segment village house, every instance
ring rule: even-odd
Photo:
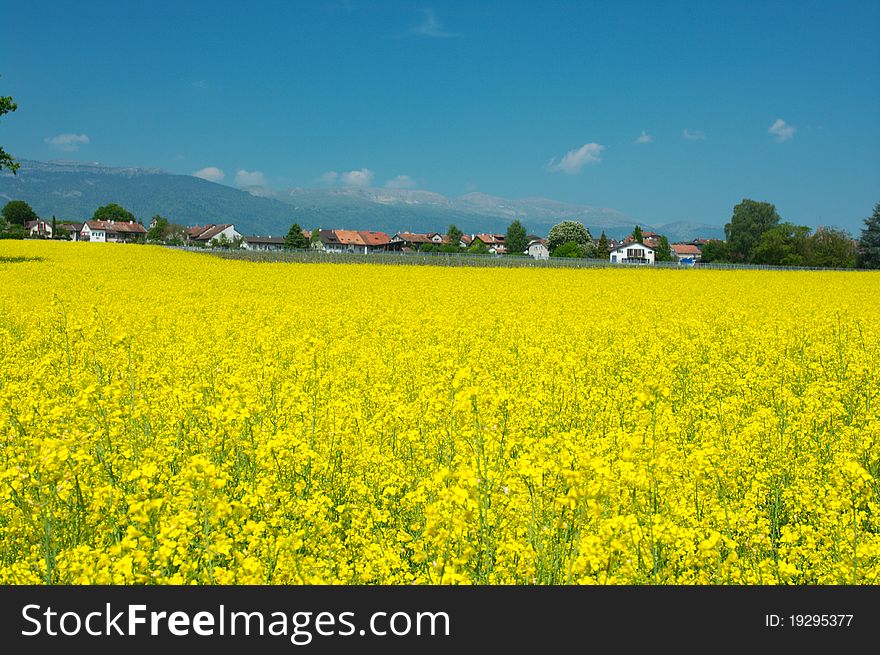
[[[549,259],[550,255],[546,239],[538,238],[532,238],[528,245],[527,254],[537,260],[544,260]]]
[[[94,242],[115,242],[120,243],[133,242],[146,237],[147,231],[144,226],[133,221],[107,221],[91,220],[85,222],[80,232],[80,240]]]
[[[243,237],[235,228],[233,224],[207,224],[203,226],[195,226],[187,229],[187,236],[190,243],[194,245],[210,246],[224,241],[231,243]]]
[[[475,234],[472,241],[480,241],[487,246],[489,251],[495,254],[503,254],[506,252],[504,243],[505,239],[505,235],[501,234]]]
[[[339,242],[343,247],[345,251],[350,252],[364,254],[387,251],[390,243],[390,239],[386,233],[375,231],[334,230],[335,235]]]
[[[655,251],[652,247],[639,242],[633,241],[629,243],[624,243],[609,251],[609,259],[611,263],[638,264],[654,264],[655,260]]]
[[[61,232],[66,233],[71,241],[77,241],[81,240],[81,232],[85,224],[83,223],[59,223],[57,226],[58,234],[63,236]]]
[[[677,243],[670,246],[673,255],[678,262],[685,264],[692,264],[700,261],[701,255],[701,251],[696,245],[685,243]]]
[[[460,246],[465,248],[469,247],[472,243],[473,239],[473,235],[462,234],[459,244]]]
[[[655,250],[659,247],[662,235],[652,231],[642,231],[642,244],[647,246]],[[622,245],[628,245],[636,242],[632,235],[628,235],[622,242]]]
[[[241,245],[243,249],[257,251],[273,251],[282,250],[284,247],[285,237],[261,236],[243,236]]]
[[[41,219],[34,221],[27,221],[25,224],[25,228],[31,238],[51,239],[53,237],[53,233],[51,224]]]

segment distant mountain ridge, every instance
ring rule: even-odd
[[[26,200],[41,217],[80,221],[89,218],[97,207],[114,201],[126,207],[146,223],[156,213],[183,225],[211,223],[234,223],[243,234],[284,235],[294,220],[304,227],[371,229],[393,234],[398,231],[444,231],[451,222],[467,233],[505,231],[510,222],[519,219],[531,233],[545,235],[554,224],[565,219],[580,220],[597,236],[603,229],[609,237],[619,238],[629,233],[636,221],[616,210],[561,202],[544,198],[507,199],[473,191],[456,199],[426,190],[352,187],[275,189],[256,187],[238,189],[187,175],[173,174],[160,169],[110,167],[95,163],[62,161],[44,162],[21,160],[18,175],[0,171],[0,200],[17,199]],[[663,225],[640,224],[644,228],[666,234],[671,241],[723,237],[723,231],[717,226],[682,221]]]

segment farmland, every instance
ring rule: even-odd
[[[880,319],[875,303],[880,274],[850,272],[480,268],[232,261],[157,247],[78,243],[0,242],[0,584],[297,584],[876,584],[880,579]]]

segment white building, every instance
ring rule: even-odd
[[[28,221],[25,226],[31,238],[52,238],[53,236],[52,228],[51,224],[41,219],[34,221]]]
[[[264,251],[276,251],[284,249],[285,237],[244,236],[242,242],[242,248],[247,250]]]
[[[655,250],[649,246],[639,242],[631,242],[633,243],[622,244],[609,251],[609,259],[611,263],[640,264],[655,264]]]
[[[225,242],[230,245],[242,236],[235,228],[233,224],[207,224],[204,226],[196,226],[188,229],[188,233],[190,242],[200,245],[210,246]]]
[[[80,233],[80,240],[95,242],[131,242],[146,237],[147,230],[141,225],[132,221],[113,221],[91,220],[85,222]]]
[[[533,240],[528,244],[527,253],[534,258],[540,260],[544,260],[549,259],[549,250],[544,240]]]

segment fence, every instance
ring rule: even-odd
[[[605,259],[553,258],[541,260],[526,256],[462,253],[418,252],[376,252],[367,254],[347,252],[327,252],[313,249],[295,250],[261,251],[179,246],[167,246],[174,249],[213,255],[221,258],[266,263],[308,263],[323,262],[365,264],[451,266],[523,268],[656,268],[682,270],[749,270],[854,271],[858,269],[844,269],[744,264],[708,263],[685,264],[678,262],[657,262],[653,264],[639,264],[613,263]]]

